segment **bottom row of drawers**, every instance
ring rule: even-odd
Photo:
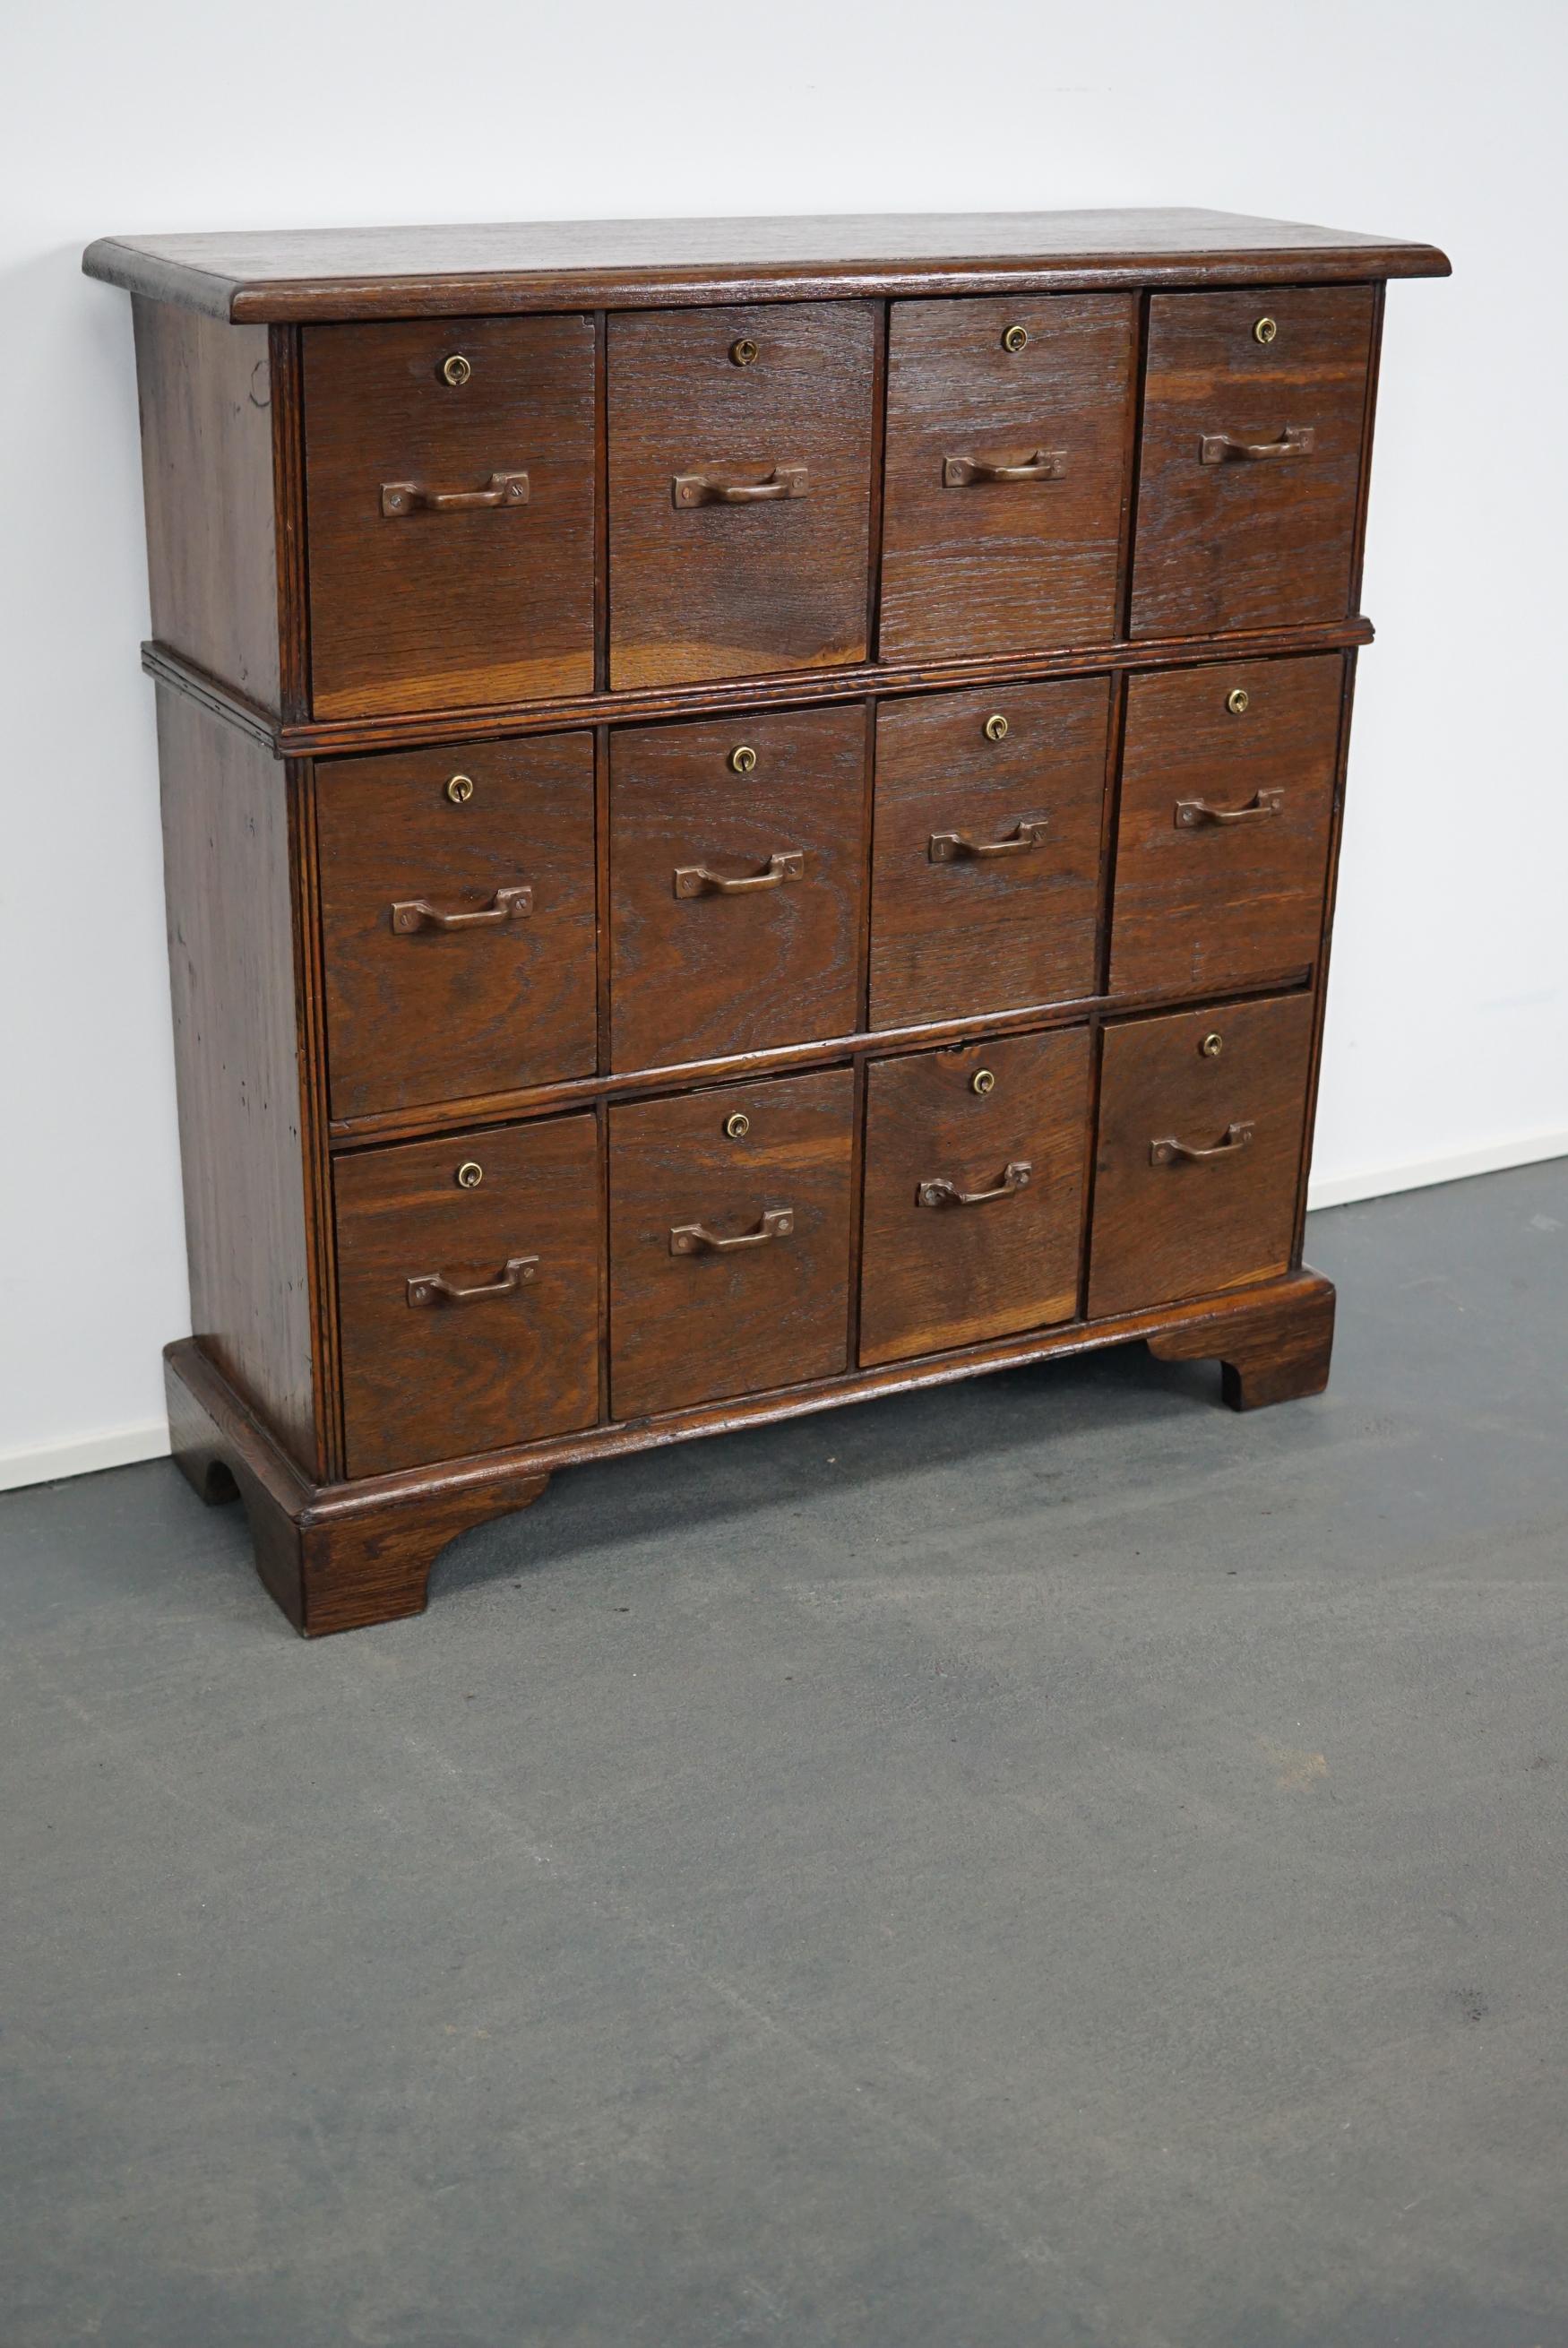
[[[622,1420],[827,1377],[850,1368],[848,1305],[854,1219],[861,1213],[858,1366],[876,1366],[1073,1319],[1088,1238],[1088,1315],[1096,1319],[1222,1289],[1284,1269],[1291,1248],[1310,1047],[1311,998],[1295,995],[1117,1023],[1102,1034],[1091,1229],[1085,1232],[1093,1067],[1088,1028],[1020,1035],[871,1062],[866,1073],[861,1197],[856,1199],[855,1071],[836,1066],[608,1109],[609,1416]],[[605,1210],[596,1117],[576,1115],[347,1157],[336,1169],[338,1277],[348,1474],[360,1477],[582,1429],[600,1420]]]

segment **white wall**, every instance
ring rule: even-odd
[[[1325,1196],[1396,1186],[1440,1168],[1568,1149],[1568,788],[1561,724],[1568,467],[1555,451],[1568,363],[1561,272],[1568,14],[1553,0],[1319,0],[1310,8],[1125,0],[1115,10],[1020,0],[804,0],[764,9],[612,0],[574,9],[486,0],[275,0],[261,13],[185,0],[70,0],[10,13],[0,159],[0,363],[5,767],[0,875],[0,1482],[93,1465],[159,1447],[159,1346],[187,1328],[162,925],[151,694],[136,664],[148,620],[128,302],[77,274],[80,246],[98,232],[583,215],[1197,203],[1419,237],[1446,247],[1457,275],[1390,292],[1365,602],[1381,633],[1362,667],[1317,1170]]]

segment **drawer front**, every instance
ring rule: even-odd
[[[1340,655],[1331,654],[1142,675],[1129,683],[1114,884],[1111,980],[1112,992],[1199,985],[1217,988],[1284,973],[1316,960],[1319,942],[1337,761],[1343,668]]]
[[[566,315],[306,327],[303,336],[313,698],[318,717],[456,707],[592,690],[594,622],[594,338],[589,319]]]
[[[1073,1317],[1078,1306],[1091,1054],[1086,1029],[1045,1035],[1018,1036],[872,1063],[867,1076],[859,1359],[867,1366],[1027,1330]]]
[[[593,1074],[596,1059],[593,751],[589,735],[323,763],[318,769],[318,828],[328,1022],[329,1090],[333,1115],[343,1117]]]
[[[1109,701],[1106,679],[1003,687],[885,704],[878,712],[873,866],[870,1019],[877,1028],[1066,999],[1093,992]]]
[[[598,1416],[600,1205],[595,1118],[580,1115],[538,1124],[461,1135],[340,1159],[334,1173],[342,1365],[349,1476],[367,1476],[586,1427]]]
[[[1340,619],[1348,611],[1373,308],[1372,288],[1154,294],[1150,305],[1131,627],[1132,636],[1179,635]]]
[[[756,716],[617,733],[611,751],[612,1063],[617,1069],[674,1064],[849,1033],[857,1025],[857,942],[862,912],[866,720],[860,707]]]
[[[854,1077],[845,1068],[610,1109],[611,1401],[620,1420],[841,1373],[846,1366]]]
[[[1103,1039],[1089,1301],[1091,1318],[1211,1293],[1286,1270],[1292,1241],[1310,1054],[1312,998],[1304,994],[1130,1022],[1107,1028]]]
[[[1134,367],[1134,300],[1123,294],[907,302],[891,305],[879,649],[883,660],[901,661],[1109,641],[1115,633],[1118,561],[1125,503]]]
[[[611,685],[623,688],[856,662],[866,658],[875,313],[866,303],[820,303],[612,314],[608,323]]]

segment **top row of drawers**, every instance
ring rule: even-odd
[[[871,302],[820,302],[612,314],[605,324],[607,448],[600,454],[593,320],[559,315],[307,327],[302,336],[313,704],[317,717],[354,717],[579,695],[596,687],[599,482],[608,507],[608,685],[617,691],[881,661],[898,664],[1103,644],[1117,638],[1121,555],[1136,480],[1129,635],[1143,640],[1342,619],[1348,610],[1373,308],[1371,287],[1151,296],[1139,422],[1136,294],[896,302],[888,306],[885,421],[876,415],[883,314]],[[871,592],[873,489],[878,436],[884,440],[879,593]]]

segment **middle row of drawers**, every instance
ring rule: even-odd
[[[1089,998],[1099,988],[1108,785],[1115,781],[1110,681],[1095,677],[884,701],[876,712],[874,792],[867,789],[869,736],[864,705],[627,728],[610,737],[603,880],[596,850],[594,740],[588,733],[324,763],[317,772],[331,1114],[350,1119],[616,1072],[688,1065],[808,1042]],[[1120,764],[1109,976],[1112,994],[1233,988],[1309,965],[1317,952],[1338,736],[1342,658],[1334,654],[1146,673],[1130,680]],[[600,1057],[600,951],[609,1025]]]

